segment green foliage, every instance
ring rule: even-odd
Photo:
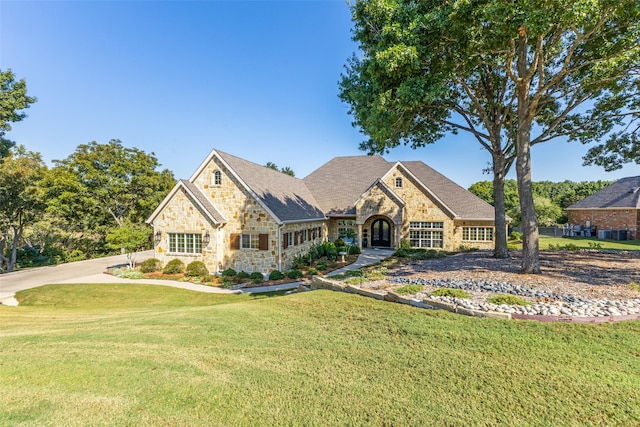
[[[402,239],[400,242],[400,249],[410,249],[411,247],[410,241],[406,239]]]
[[[298,255],[294,257],[292,261],[292,265],[294,269],[299,269],[309,264],[309,259],[308,255]]]
[[[40,189],[43,175],[47,170],[39,154],[26,151],[23,147],[14,147],[9,152],[8,156],[0,160],[0,271],[13,271],[17,260],[17,250],[22,243],[21,238],[26,228],[37,221],[45,207],[45,200]],[[3,111],[5,106],[0,106],[0,119],[8,122],[13,115]],[[3,253],[5,248],[9,250],[7,254]],[[5,97],[2,89],[0,97]],[[3,125],[0,121],[0,131]],[[9,117],[3,118],[7,113]]]
[[[422,292],[425,288],[421,285],[413,284],[409,284],[396,289],[395,290],[396,293],[400,295],[405,295],[416,294]]]
[[[269,275],[269,280],[274,281],[283,279],[286,276],[281,271],[277,270],[273,270]]]
[[[264,280],[264,276],[262,273],[258,272],[252,272],[250,275],[251,282],[255,284],[258,284],[263,282]]]
[[[149,273],[159,271],[163,270],[162,269],[162,262],[159,260],[155,258],[150,258],[143,261],[140,265],[140,271],[143,273]]]
[[[217,276],[210,274],[208,274],[201,277],[201,282],[204,283],[216,283],[218,279]]]
[[[371,280],[365,277],[351,277],[343,281],[346,284],[356,286],[370,281]]]
[[[248,279],[250,278],[250,274],[249,273],[244,271],[241,271],[236,274],[236,278],[240,280]]]
[[[11,123],[20,122],[27,116],[24,110],[37,101],[36,97],[27,96],[27,89],[25,79],[17,80],[15,74],[9,69],[4,71],[0,70],[0,161],[10,154],[10,150],[16,144],[4,138],[5,134],[12,129]]]
[[[134,260],[133,254],[144,247],[149,241],[151,232],[148,227],[135,225],[128,223],[125,223],[109,232],[106,237],[107,247],[113,249],[124,249],[126,253],[130,268],[133,268]]]
[[[313,275],[317,275],[319,274],[318,270],[314,268],[310,268],[308,271],[308,275],[313,276]]]
[[[522,241],[523,236],[521,232],[518,232],[514,231],[509,235],[510,240],[518,241]]]
[[[229,268],[222,271],[221,275],[224,277],[229,277],[236,276],[236,274],[237,274],[235,270],[231,268]]]
[[[428,294],[431,296],[439,296],[459,298],[466,298],[464,299],[471,298],[469,293],[463,290],[459,289],[443,288],[435,290]]]
[[[638,283],[634,281],[633,281],[627,285],[628,288],[636,291],[640,292],[640,283]]]
[[[564,245],[550,243],[548,246],[549,251],[550,250],[560,250],[573,251],[577,251],[581,249],[580,247],[573,243],[568,243]]]
[[[317,270],[322,271],[326,270],[328,268],[327,263],[326,261],[320,261],[322,262],[318,262],[316,265]]]
[[[185,276],[190,277],[199,277],[208,276],[209,272],[205,264],[201,261],[191,261],[186,267],[185,272]]]
[[[290,279],[291,279],[295,280],[300,278],[303,277],[303,273],[300,271],[296,269],[291,269],[286,272],[286,276]]]
[[[492,304],[499,305],[515,305],[524,306],[531,305],[531,303],[513,295],[496,295],[488,298],[487,301]]]
[[[97,256],[105,252],[104,243],[107,233],[117,227],[127,224],[142,224],[149,216],[175,184],[175,180],[169,170],[158,171],[160,165],[155,156],[138,149],[125,147],[120,140],[112,140],[105,144],[94,142],[79,145],[73,153],[63,160],[54,161],[55,166],[44,175],[42,186],[43,195],[47,201],[47,211],[53,218],[53,222],[70,236],[69,244],[77,246],[83,245],[83,250],[88,253],[95,252]],[[77,239],[85,239],[89,238],[90,242],[76,242]],[[151,247],[150,239],[144,246]]]
[[[445,252],[434,249],[417,248],[413,248],[405,249],[401,248],[396,250],[394,254],[396,257],[403,258],[410,258],[420,260],[440,258],[447,256]]]
[[[603,249],[603,244],[599,242],[588,242],[588,247],[591,249],[598,250]]]
[[[139,279],[143,278],[143,273],[138,271],[136,271],[129,269],[121,269],[117,268],[110,270],[111,274],[117,277],[127,279]]]
[[[163,273],[166,274],[179,274],[184,272],[185,268],[185,266],[184,262],[179,259],[173,259],[166,264],[163,269]]]
[[[291,168],[287,166],[282,168],[279,168],[275,163],[271,162],[266,162],[265,167],[275,170],[295,178],[295,174],[294,172]]]
[[[352,245],[348,246],[348,254],[353,255],[361,254],[361,250],[359,246],[355,245]]]

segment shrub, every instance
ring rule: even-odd
[[[345,243],[343,239],[341,238],[337,238],[334,243],[337,249],[339,247],[344,247],[345,245]]]
[[[294,269],[298,269],[308,264],[308,257],[307,257],[303,255],[298,255],[294,257],[292,261],[292,265]]]
[[[626,286],[631,290],[640,291],[640,283],[638,283],[634,281],[633,281]]]
[[[316,266],[317,270],[322,271],[326,270],[328,266],[326,261],[320,261],[322,262],[318,262]]]
[[[234,285],[233,282],[226,280],[224,280],[221,284],[220,286],[223,288],[229,288],[233,286]]]
[[[209,274],[209,272],[206,266],[203,262],[199,261],[193,261],[186,266],[185,275],[189,277],[200,277],[205,276]]]
[[[286,272],[286,276],[290,279],[298,279],[302,277],[303,277],[303,273],[300,271],[296,269],[291,269]]]
[[[328,260],[333,261],[337,260],[338,256],[338,252],[337,248],[334,247],[326,250],[326,255]]]
[[[139,279],[143,278],[143,273],[141,272],[136,271],[128,269],[123,269],[117,268],[111,270],[112,275],[113,275],[120,278],[129,279]]]
[[[281,271],[277,270],[273,270],[269,275],[269,280],[280,280],[284,278],[286,276]]]
[[[400,242],[400,249],[410,249],[411,247],[410,243],[408,240],[404,239],[403,238]]]
[[[603,248],[603,244],[598,242],[588,242],[588,245],[590,249],[601,249]]]
[[[394,256],[402,258],[407,257],[409,256],[409,252],[408,248],[402,248],[401,246],[401,248],[397,250],[394,252]]]
[[[185,264],[179,259],[175,259],[168,262],[163,269],[163,273],[166,274],[176,274],[183,273],[185,269]]]
[[[371,280],[382,280],[388,272],[388,269],[385,267],[381,267],[376,269],[371,270],[366,273],[365,272],[366,277],[370,279]]]
[[[511,240],[522,241],[523,236],[524,235],[520,232],[513,231],[509,236],[510,241]]]
[[[423,291],[424,287],[422,285],[414,284],[409,284],[404,286],[403,286],[395,290],[396,293],[400,295],[405,295],[416,294]]]
[[[209,274],[202,276],[201,281],[203,283],[213,283],[217,282],[218,279],[217,276]]]
[[[516,296],[512,295],[496,295],[488,298],[487,300],[489,303],[499,305],[517,305],[522,306],[531,305],[531,303],[524,300]]]
[[[308,275],[313,276],[313,275],[317,275],[319,274],[318,270],[317,270],[314,268],[310,268],[308,271]]]
[[[348,253],[351,254],[360,254],[361,252],[361,250],[359,246],[355,245],[352,245],[348,247]]]
[[[236,276],[236,274],[237,274],[235,270],[231,268],[227,268],[229,269],[226,269],[220,274],[224,277],[229,277]]]
[[[369,281],[370,280],[364,277],[352,277],[348,279],[343,282],[350,285],[359,285],[363,283],[365,283]]]
[[[470,294],[463,290],[459,289],[441,288],[434,291],[429,294],[431,296],[440,296],[460,298],[471,298]]]
[[[143,273],[149,273],[158,271],[162,270],[162,262],[159,260],[155,258],[150,258],[143,261],[140,265],[140,271]]]
[[[250,278],[250,274],[244,271],[243,271],[236,273],[236,277],[241,280],[247,279]]]
[[[250,278],[252,282],[252,283],[256,284],[261,283],[264,281],[264,276],[262,273],[258,272],[254,272],[250,274]]]

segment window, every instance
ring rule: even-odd
[[[293,246],[294,244],[294,234],[292,233],[286,233],[287,237],[287,246]]]
[[[218,170],[217,169],[214,173],[214,185],[218,186],[221,185],[221,172]]]
[[[339,220],[337,221],[338,231],[338,236],[342,238],[343,237],[347,237],[350,235],[354,235],[356,234],[355,229],[355,220]]]
[[[169,252],[172,253],[197,254],[202,254],[202,235],[193,233],[169,233]]]
[[[410,222],[409,237],[411,246],[421,248],[443,248],[443,222]]]
[[[241,237],[241,243],[240,248],[243,249],[259,249],[259,235],[255,234],[242,234]]]
[[[463,227],[463,241],[493,241],[493,227]]]
[[[402,188],[403,186],[403,181],[401,177],[399,177],[395,179],[395,187],[398,188]]]

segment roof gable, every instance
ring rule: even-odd
[[[421,161],[405,161],[398,163],[408,170],[422,185],[434,199],[451,213],[455,219],[480,220],[492,220],[496,217],[494,207],[425,164]]]
[[[286,222],[305,221],[317,219],[323,219],[324,215],[313,195],[307,188],[302,180],[269,168],[214,149],[192,177],[193,182],[215,155],[244,187],[278,223]]]
[[[610,185],[579,201],[568,207],[567,210],[584,209],[640,209],[640,176],[619,179]]]
[[[335,158],[326,163],[303,179],[304,183],[313,194],[326,215],[355,215],[355,205],[357,200],[381,177],[391,168],[391,164],[379,156],[346,156]]]
[[[224,217],[197,187],[191,182],[184,180],[179,180],[174,187],[161,203],[146,221],[147,223],[151,224],[157,216],[166,206],[179,190],[182,189],[196,206],[198,206],[205,216],[216,225],[223,224],[227,222]]]

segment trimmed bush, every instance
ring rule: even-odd
[[[308,270],[308,274],[312,276],[314,275],[318,275],[319,274],[318,270],[314,269],[316,268],[311,268]]]
[[[179,259],[175,259],[168,262],[163,269],[163,273],[166,274],[176,274],[183,273],[185,269],[185,264]]]
[[[235,270],[231,268],[225,270],[220,274],[224,277],[229,277],[236,276],[236,274],[237,274]]]
[[[421,285],[414,284],[410,284],[401,287],[395,290],[396,293],[400,295],[405,295],[416,294],[423,291],[424,287]]]
[[[162,269],[162,262],[159,260],[155,258],[150,258],[143,261],[140,265],[140,271],[143,273],[149,273],[159,271],[163,270]]]
[[[322,262],[318,262],[316,266],[317,270],[322,271],[326,270],[328,268],[327,263],[326,261],[320,261]]]
[[[286,276],[281,271],[277,270],[273,270],[270,274],[269,276],[269,280],[280,280],[284,278]]]
[[[236,277],[241,280],[247,279],[250,278],[250,274],[244,271],[243,271],[236,273]]]
[[[303,277],[303,273],[300,271],[295,269],[291,269],[286,272],[286,276],[290,279],[299,279],[299,278]]]
[[[256,284],[261,283],[264,281],[264,276],[262,273],[258,272],[254,272],[250,274],[250,278],[252,282],[252,283]]]
[[[531,305],[531,303],[524,300],[516,296],[512,295],[496,295],[488,298],[487,300],[489,303],[497,305],[517,305],[522,306]]]
[[[193,261],[186,266],[185,275],[189,277],[201,277],[205,276],[209,274],[209,272],[206,266],[203,262],[199,261]]]
[[[460,298],[471,298],[470,294],[463,290],[459,289],[444,288],[440,288],[430,293],[429,295],[434,296],[442,296]]]

